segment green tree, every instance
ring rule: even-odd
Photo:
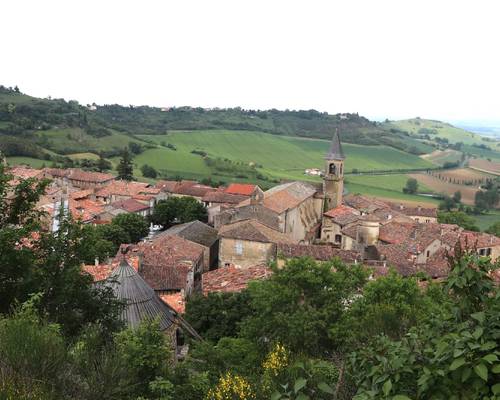
[[[125,214],[120,214],[113,218],[111,224],[119,227],[127,234],[130,239],[131,243],[136,243],[144,237],[149,233],[149,227],[147,222],[145,218],[137,214],[129,213],[123,213]]]
[[[156,169],[151,166],[147,164],[143,164],[141,168],[142,175],[145,177],[154,179],[157,178],[158,173],[157,173]]]
[[[29,179],[22,181],[17,185],[13,187],[9,182],[12,177],[4,172],[4,165],[0,163],[0,291],[0,313],[8,313],[15,302],[23,302],[27,300],[29,294],[37,292],[37,283],[34,279],[34,268],[35,248],[26,246],[18,246],[29,239],[32,232],[41,230],[40,221],[43,214],[34,207],[48,185],[48,181],[39,182],[33,179]]]
[[[363,295],[354,301],[342,320],[332,331],[332,335],[345,338],[345,348],[350,347],[356,349],[364,346],[374,338],[380,335],[384,335],[392,339],[400,339],[412,327],[427,320],[430,316],[435,316],[446,310],[446,301],[435,285],[430,285],[425,291],[420,288],[417,278],[404,278],[392,270],[388,275],[367,283],[363,289]]]
[[[199,202],[194,197],[171,197],[166,200],[159,201],[156,205],[150,218],[153,223],[157,225],[162,225],[165,229],[176,223],[184,223],[196,220],[205,221],[207,220],[207,212],[205,207]]]
[[[111,169],[112,167],[111,163],[107,160],[104,158],[102,154],[99,154],[99,158],[96,166],[99,172],[103,172]]]
[[[143,150],[141,144],[134,142],[129,142],[128,145],[128,147],[131,153],[136,155],[141,153]]]
[[[444,399],[458,398],[469,399],[492,399],[500,393],[500,364],[499,360],[500,348],[500,327],[498,323],[500,316],[500,292],[491,279],[490,273],[497,267],[488,260],[477,256],[474,251],[463,251],[457,247],[454,257],[449,260],[451,270],[443,289],[452,301],[451,313],[445,316],[438,316],[427,323],[413,328],[400,341],[393,341],[382,335],[375,344],[367,347],[352,355],[351,371],[358,386],[356,400],[385,398],[398,399],[425,399],[429,398]]]
[[[486,232],[497,236],[500,237],[500,221],[498,221],[496,222],[486,229]]]
[[[250,282],[248,288],[251,298],[251,305],[255,312],[241,323],[242,336],[254,341],[264,348],[275,342],[280,342],[295,353],[303,353],[309,355],[323,355],[333,350],[338,341],[329,335],[331,328],[340,321],[345,311],[345,302],[350,302],[364,284],[367,276],[366,271],[360,266],[346,266],[339,262],[324,263],[320,264],[309,258],[301,258],[288,261],[285,267],[281,269],[275,268],[272,276],[268,280]]]
[[[406,185],[403,189],[403,191],[404,193],[413,194],[417,193],[418,189],[418,181],[414,178],[409,178],[406,183]]]
[[[199,295],[191,297],[187,300],[185,318],[202,337],[206,340],[216,343],[223,337],[236,337],[238,333],[238,326],[244,318],[252,314],[249,294],[246,290],[239,293],[210,293],[206,296]]]
[[[449,196],[445,195],[443,199],[440,203],[438,207],[441,210],[445,210],[449,212],[456,207],[456,204],[454,200]]]
[[[159,324],[157,320],[145,320],[135,329],[129,328],[119,333],[115,339],[117,351],[122,359],[129,368],[133,384],[134,390],[136,396],[147,396],[151,394],[151,384],[154,382],[159,383],[157,377],[171,389],[168,381],[161,377],[165,377],[168,370],[169,363],[171,363],[173,355],[167,343],[165,334],[159,330]]]
[[[131,154],[127,148],[124,148],[122,152],[120,161],[117,167],[118,177],[120,179],[129,181],[133,180],[133,166]]]
[[[454,224],[458,225],[468,230],[475,231],[479,231],[479,228],[475,224],[474,219],[465,213],[461,211],[451,211],[447,212],[438,212],[438,223]]]
[[[460,191],[456,191],[453,196],[452,198],[455,203],[459,204],[461,201],[462,195]]]
[[[118,224],[104,224],[102,225],[97,225],[94,229],[95,235],[102,239],[110,242],[113,244],[113,248],[112,252],[115,254],[121,244],[131,243],[131,239],[129,234]]]

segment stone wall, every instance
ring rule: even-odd
[[[226,238],[221,238],[219,248],[219,266],[224,267],[226,263],[244,268],[260,264],[267,264],[269,261],[274,260],[276,253],[276,245],[271,243],[266,243]]]

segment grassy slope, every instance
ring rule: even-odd
[[[165,148],[161,150],[148,150],[136,159],[139,164],[143,160],[151,160],[160,154],[166,157],[155,161],[158,168],[163,165],[168,169],[181,171],[185,169],[190,172],[202,172],[207,169],[194,160],[200,156],[191,155],[191,150],[202,150],[212,157],[219,157],[247,163],[253,162],[262,166],[262,170],[270,175],[285,179],[304,179],[303,172],[305,168],[322,168],[324,162],[323,158],[328,149],[329,142],[324,140],[280,136],[257,132],[217,130],[218,131],[183,131],[173,132],[167,135],[159,135],[139,136],[159,144],[163,142],[172,144],[177,147],[177,151],[172,151]],[[356,168],[360,170],[380,170],[394,168],[425,168],[433,164],[414,156],[386,146],[362,146],[345,144],[344,149],[347,155],[346,166],[346,172]]]
[[[462,142],[465,144],[489,144],[483,141],[481,136],[443,122],[423,119],[409,119],[407,120],[393,121],[389,123],[389,125],[407,131],[412,134],[417,134],[420,128],[436,129],[438,132],[438,136],[448,139],[450,143]]]
[[[7,157],[7,162],[11,165],[27,165],[36,168],[40,168],[44,165],[46,166],[50,166],[51,162],[51,161],[42,160],[34,158],[28,157]]]
[[[128,145],[129,142],[140,142],[134,138],[112,130],[112,135],[99,138],[94,137],[87,134],[80,128],[65,128],[37,132],[38,136],[46,136],[50,143],[47,147],[58,153],[79,153],[90,152],[97,153],[100,151],[112,150],[116,148],[122,148]]]
[[[360,193],[376,197],[397,200],[403,200],[434,205],[438,203],[435,199],[419,196],[403,194],[402,189],[406,184],[409,177],[404,174],[394,174],[392,175],[364,175],[348,176],[346,179],[346,185],[350,193]],[[430,191],[427,187],[419,184],[419,190]]]

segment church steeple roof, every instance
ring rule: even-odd
[[[337,128],[332,139],[329,151],[328,152],[325,157],[325,159],[330,160],[344,160],[345,156],[343,152],[339,136],[338,129],[339,128]]]

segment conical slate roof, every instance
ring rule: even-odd
[[[124,301],[125,305],[121,316],[122,320],[126,322],[128,326],[135,328],[145,319],[152,319],[159,318],[160,329],[165,330],[173,324],[175,319],[175,312],[157,296],[155,292],[144,280],[132,266],[123,258],[118,267],[114,270],[104,284],[111,288],[115,294],[117,298]]]
[[[333,137],[332,140],[329,151],[326,155],[325,158],[327,160],[344,160],[345,156],[343,152],[339,136],[338,129],[336,129]]]

